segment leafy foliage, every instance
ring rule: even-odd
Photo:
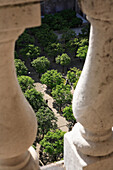
[[[40,47],[36,46],[33,44],[28,44],[30,45],[26,45],[26,47],[21,49],[19,52],[19,54],[23,57],[27,57],[25,58],[29,57],[30,59],[34,59],[38,57],[40,55],[41,51]]]
[[[64,66],[68,65],[70,63],[71,59],[66,53],[64,53],[60,56],[59,54],[56,58],[56,63],[62,65],[63,67],[63,73],[64,71]]]
[[[60,84],[64,81],[63,80],[61,73],[58,73],[57,70],[48,70],[47,72],[42,75],[41,80],[42,83],[47,85],[48,88],[53,89],[51,88],[56,87],[56,85]]]
[[[74,28],[82,25],[82,19],[75,17],[76,18],[72,18],[69,24],[71,28]]]
[[[43,98],[43,94],[42,93],[37,91],[36,89],[32,88],[33,89],[29,89],[25,91],[25,96],[28,101],[36,113],[38,110],[39,108],[40,110],[41,106],[46,106],[46,104]]]
[[[44,136],[43,140],[40,141],[41,147],[42,145],[43,152],[45,152],[49,158],[50,159],[48,160],[52,162],[60,160],[63,156],[63,144],[64,140],[63,140],[65,132],[64,132],[60,130],[56,129],[56,130],[47,131],[49,132]]]
[[[55,34],[54,33],[52,30],[44,29],[40,29],[36,32],[35,36],[38,40],[38,41],[41,45],[42,47],[46,47],[51,43],[56,43],[57,41],[57,35]]]
[[[67,77],[70,83],[72,84],[78,82],[79,78],[81,74],[81,70],[80,70],[75,67],[71,68],[70,69],[67,73]]]
[[[16,69],[17,76],[26,75],[28,71],[27,67],[25,66],[24,62],[19,59],[16,59],[14,60]]]
[[[63,116],[67,119],[65,120],[69,121],[69,126],[68,124],[69,128],[72,128],[72,125],[73,127],[76,122],[76,120],[74,116],[73,115],[72,109],[72,105],[68,105],[70,106],[66,106],[63,110]]]
[[[52,110],[51,110],[47,107],[42,106],[38,111],[37,113],[36,111],[36,115],[38,123],[38,137],[42,139],[47,132],[51,129],[56,129],[57,127],[57,123],[56,125],[57,120],[57,116],[56,118],[55,116]]]
[[[40,57],[36,58],[38,59],[33,60],[33,62],[31,63],[34,68],[35,68],[36,72],[40,74],[40,73],[44,73],[44,72],[48,70],[46,69],[48,69],[50,65],[50,61],[44,56]]]
[[[85,59],[87,54],[88,48],[88,46],[86,45],[82,47],[79,47],[77,51],[77,55],[75,56]]]
[[[90,41],[86,38],[82,38],[79,43],[79,47],[84,47],[86,44],[88,47],[89,42]]]
[[[19,59],[19,57],[17,51],[14,51],[14,55],[15,59]]]
[[[69,10],[65,9],[67,10],[62,10],[60,13],[60,14],[63,18],[64,19],[68,21],[69,23],[71,20],[71,19],[76,17],[76,12],[74,10],[68,9]]]
[[[57,56],[56,61],[57,64],[62,64],[60,65],[65,66],[69,64],[71,60],[71,58],[65,53],[64,52],[61,56],[59,55]]]
[[[18,79],[19,84],[23,92],[26,93],[24,92],[28,89],[30,89],[34,87],[33,83],[34,85],[34,81],[31,77],[27,76],[19,76]]]
[[[72,39],[74,40],[69,40],[66,44],[66,48],[68,52],[73,53],[74,53],[75,57],[76,55],[76,53],[79,46],[79,39],[77,38]]]
[[[49,14],[45,15],[45,16],[42,21],[44,23],[48,24],[49,26],[52,30],[61,30],[62,28],[67,26],[67,21],[63,19],[64,18],[60,15],[58,14],[60,13],[57,13],[53,15],[51,14]]]
[[[64,50],[61,44],[59,43],[54,43],[50,44],[44,49],[48,56],[50,57],[54,57],[54,60],[56,56],[61,54],[65,51]]]
[[[76,12],[70,9],[68,10],[64,10],[58,13],[54,14],[55,15],[50,14],[44,15],[46,16],[42,19],[42,23],[44,23],[48,24],[51,29],[56,30],[61,30],[65,27],[69,27],[69,28],[71,27],[72,28],[76,26],[80,26],[82,25],[82,21],[81,19],[76,17]]]
[[[19,38],[16,43],[16,44],[18,47],[19,48],[26,47],[26,45],[30,44],[34,44],[35,42],[35,41],[34,37],[30,36],[28,33],[24,32]]]
[[[82,34],[81,32],[79,35],[79,37],[84,38],[90,39],[89,38],[90,28],[90,24],[89,24],[85,26],[81,29]]]
[[[62,111],[62,107],[65,107],[67,105],[65,104],[70,104],[72,100],[72,95],[70,91],[71,89],[70,85],[59,84],[61,85],[57,85],[55,89],[54,87],[52,90],[52,93],[51,93],[53,97],[54,98],[57,105],[58,105],[60,113]]]
[[[64,32],[62,35],[61,40],[65,42],[66,43],[71,39],[72,39],[76,37],[76,33],[72,30],[68,29],[66,29],[62,32]]]

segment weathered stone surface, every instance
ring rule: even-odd
[[[40,166],[40,170],[65,170],[64,163],[64,161],[60,161],[58,162],[52,163],[48,165],[41,167]]]
[[[7,1],[3,0],[5,1],[0,1],[1,6],[0,9],[0,170],[39,170],[38,159],[37,154],[31,146],[35,139],[37,131],[37,120],[35,114],[33,110],[26,100],[21,90],[17,80],[15,68],[14,63],[14,53],[15,41],[22,32],[27,27],[36,25],[40,25],[40,4],[30,4],[32,3],[26,5],[27,0],[19,2],[26,2],[21,5],[10,5],[4,6],[4,2],[9,2],[13,4],[14,1]],[[16,0],[14,4],[20,1]]]
[[[87,169],[97,169],[102,170],[106,169],[110,170],[113,169],[113,165],[111,161],[111,156],[113,152],[113,134],[112,130],[113,122],[113,91],[111,90],[113,87],[113,28],[112,30],[113,25],[112,18],[113,10],[113,6],[110,0],[104,2],[104,4],[102,0],[80,0],[80,3],[83,10],[88,16],[88,20],[91,22],[91,27],[89,45],[87,56],[83,70],[81,76],[74,93],[73,102],[73,109],[74,115],[78,123],[74,127],[71,133],[71,138],[73,142],[72,143],[69,141],[68,134],[65,140],[68,138],[68,143],[65,142],[65,164],[67,168],[68,166],[66,155],[69,151],[69,146],[71,143],[74,147],[71,147],[70,147],[72,151],[70,151],[74,155],[74,159],[67,156],[72,163],[71,170],[78,169],[78,170]],[[81,158],[81,153],[86,157],[88,155],[96,160],[94,163],[84,164],[78,163]],[[72,152],[75,146],[78,152]],[[76,169],[73,161],[76,160],[77,165]],[[107,163],[107,161],[109,165],[107,168]],[[100,165],[103,163],[104,167]],[[101,156],[102,160],[99,160]]]
[[[64,157],[66,170],[113,170],[113,153],[112,153],[109,155],[100,157],[96,157],[83,154],[79,151],[73,143],[73,133],[71,132],[67,132],[69,133],[65,134],[64,147]],[[75,135],[76,137],[76,134]]]
[[[1,7],[8,5],[6,6],[13,5],[14,6],[15,5],[25,3],[23,4],[28,3],[33,3],[41,1],[39,0],[0,0],[0,6],[3,6]]]
[[[43,13],[53,13],[58,12],[62,10],[69,9],[73,9],[74,7],[74,3],[76,3],[72,0],[69,1],[65,0],[48,0],[44,1],[44,3],[42,5]]]
[[[40,4],[29,4],[25,5],[26,4],[19,6],[20,5],[14,6],[10,6],[1,8],[0,11],[0,30],[4,30],[5,32],[5,30],[20,29],[28,27],[33,27],[41,24],[40,9]]]

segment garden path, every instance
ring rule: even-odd
[[[35,87],[37,91],[41,92],[44,96],[44,99],[47,100],[48,100],[48,106],[51,108],[55,115],[58,119],[57,124],[59,129],[61,129],[63,131],[68,132],[68,129],[67,124],[69,124],[64,117],[63,117],[59,114],[58,114],[56,109],[54,108],[53,107],[53,103],[54,101],[52,97],[45,92],[46,90],[46,85],[44,85],[38,82],[39,83],[35,83]]]

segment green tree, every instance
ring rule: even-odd
[[[76,13],[75,10],[67,9],[66,10],[62,10],[60,13],[60,14],[63,18],[64,19],[68,21],[69,23],[71,20],[71,19],[76,17]]]
[[[40,74],[46,72],[50,65],[50,61],[44,56],[40,57],[36,58],[38,59],[33,60],[33,62],[31,63],[33,67],[34,67],[36,71],[39,75],[39,79],[40,78]]]
[[[38,111],[37,113],[36,111],[36,115],[38,123],[38,140],[41,139],[43,139],[44,135],[51,129],[56,129],[57,127],[57,123],[56,125],[57,119],[57,117],[55,117],[54,112],[47,107],[42,106]]]
[[[77,57],[85,59],[87,54],[88,48],[88,46],[86,45],[82,47],[79,47],[77,51],[77,56],[76,54]]]
[[[71,58],[65,53],[64,53],[60,56],[59,54],[56,58],[56,63],[62,65],[63,66],[63,70],[62,70],[64,74],[64,66],[68,65],[71,61]]]
[[[28,89],[30,89],[34,87],[34,81],[31,77],[27,76],[19,76],[18,79],[19,84],[23,92],[26,93],[24,92]]]
[[[16,43],[16,47],[19,48],[27,47],[25,46],[29,44],[34,44],[35,42],[35,41],[34,37],[33,37],[27,33],[25,31],[23,34],[19,36],[19,38]]]
[[[72,95],[70,89],[71,91],[71,89],[70,85],[67,85],[62,84],[58,85],[54,88],[52,89],[52,93],[51,93],[56,103],[59,108],[59,112],[61,113],[62,111],[62,107],[63,109],[66,105],[71,104],[72,99]]]
[[[63,34],[62,35],[61,39],[65,44],[71,39],[75,38],[76,37],[76,33],[72,30],[69,29],[65,29]]]
[[[17,76],[26,75],[28,71],[27,67],[25,66],[24,62],[19,59],[16,59],[14,60],[16,69]]]
[[[47,106],[43,98],[43,94],[40,92],[39,92],[34,88],[30,89],[29,89],[25,91],[25,96],[28,101],[36,113],[38,110],[39,108],[40,110],[41,106]]]
[[[79,47],[84,47],[86,44],[88,47],[89,42],[90,41],[86,38],[82,38],[79,43]]]
[[[47,54],[49,57],[53,57],[54,59],[55,62],[55,57],[58,55],[62,54],[64,51],[64,50],[61,44],[59,43],[54,43],[50,44],[44,49]]]
[[[79,37],[84,38],[90,39],[89,38],[90,28],[90,24],[85,25],[81,30],[81,33],[79,33]]]
[[[49,162],[59,161],[62,157],[63,159],[63,151],[64,135],[66,133],[60,130],[56,129],[56,130],[47,131],[49,132],[44,136],[43,140],[40,141],[41,146],[44,154],[45,152],[47,155],[48,158],[49,156]]]
[[[69,123],[68,127],[69,125],[69,129],[71,129],[74,125],[76,122],[76,120],[74,116],[73,115],[72,109],[72,105],[68,105],[70,106],[66,106],[63,110],[63,115]]]
[[[57,41],[57,35],[51,30],[48,31],[47,29],[41,29],[40,31],[40,29],[36,32],[35,36],[40,44],[41,46],[45,48],[46,47],[50,44],[52,43],[56,43]]]
[[[79,39],[77,38],[72,39],[74,40],[70,40],[66,43],[66,47],[67,51],[71,53],[71,54],[75,53],[74,54],[76,58],[76,53],[79,46]]]
[[[33,44],[29,44],[28,46],[27,44],[25,48],[20,49],[19,54],[21,56],[27,59],[29,57],[31,60],[36,58],[40,55],[41,51],[40,47],[36,46]]]
[[[83,22],[81,18],[75,17],[76,18],[72,18],[69,23],[69,24],[71,28],[80,27],[81,26]]]
[[[61,73],[58,73],[57,70],[49,70],[41,76],[41,81],[42,83],[47,85],[48,88],[53,89],[51,88],[56,87],[56,85],[60,84],[64,81],[63,80]]]
[[[80,70],[75,67],[71,68],[70,69],[67,73],[67,78],[71,84],[78,82],[79,78],[81,74],[81,70]]]

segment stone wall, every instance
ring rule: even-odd
[[[76,9],[76,1],[74,0],[68,0],[70,1],[66,0],[46,0],[42,2],[42,15],[52,13],[58,12],[65,9]]]

